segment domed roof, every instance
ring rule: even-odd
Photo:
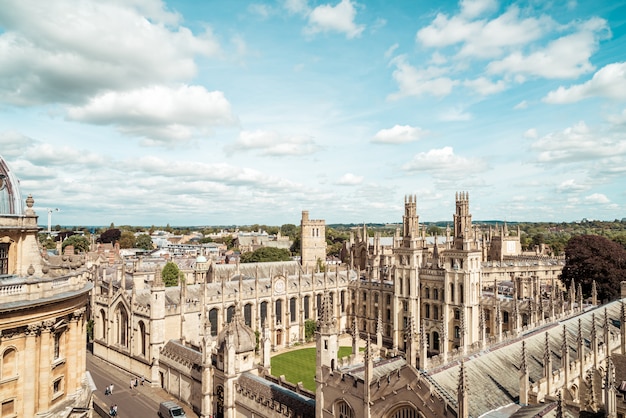
[[[0,155],[0,215],[10,214],[13,215],[24,215],[24,208],[19,187],[19,183],[17,179],[10,170],[4,159]]]
[[[207,258],[203,255],[199,255],[196,259],[196,262],[199,263],[205,263],[207,262]]]
[[[219,350],[225,350],[228,337],[231,335],[233,336],[233,342],[236,353],[240,353],[254,351],[256,347],[256,336],[254,332],[250,327],[246,325],[240,313],[238,305],[236,306],[234,315],[230,323],[229,322],[218,335],[217,344]]]

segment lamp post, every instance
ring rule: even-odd
[[[52,209],[48,208],[47,210],[48,212],[48,230],[47,232],[49,237],[51,234],[51,222],[52,212],[57,211],[58,213],[59,209],[57,208]]]

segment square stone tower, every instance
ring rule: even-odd
[[[318,259],[324,266],[326,258],[326,252],[327,248],[325,236],[325,220],[313,220],[309,219],[309,212],[303,209],[301,223],[301,265],[305,271],[313,271],[317,269],[318,263]]]

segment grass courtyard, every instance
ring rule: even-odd
[[[292,383],[302,382],[303,386],[308,390],[315,391],[316,387],[315,382],[316,354],[316,347],[296,349],[278,355],[271,358],[271,374],[277,377],[284,375],[286,380]],[[352,348],[348,346],[339,347],[338,356],[340,358],[348,356],[352,353]]]

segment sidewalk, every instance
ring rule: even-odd
[[[198,418],[198,416],[189,406],[178,400],[159,387],[153,387],[146,381],[143,386],[139,376],[139,384],[131,390],[131,396],[143,396],[152,400],[157,404],[155,408],[155,417],[159,402],[171,400],[175,402],[184,409],[185,413],[188,418]],[[88,371],[90,362],[106,373],[114,384],[114,393],[123,389],[130,390],[130,379],[137,377],[119,368],[110,364],[88,352]],[[104,393],[105,386],[98,385],[98,389],[94,394],[94,404],[96,402],[108,412],[108,400]]]

